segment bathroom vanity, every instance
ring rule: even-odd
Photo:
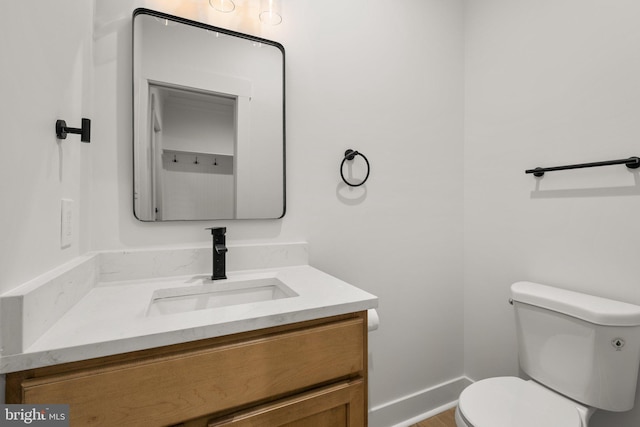
[[[367,342],[366,312],[360,312],[169,346],[7,374],[7,403],[65,403],[70,405],[71,425],[137,426],[168,425],[203,426],[285,425],[290,426],[362,426],[366,424]]]
[[[115,253],[121,265],[115,274],[111,265],[115,254],[97,254],[50,279],[28,284],[0,298],[4,318],[22,310],[21,322],[16,317],[13,330],[23,329],[20,342],[7,341],[0,360],[0,373],[6,374],[6,403],[45,404],[69,404],[71,425],[184,426],[367,426],[367,310],[376,307],[378,298],[307,265],[277,265],[297,262],[296,249],[288,246],[284,252],[272,252],[265,268],[229,272],[227,281],[212,281],[203,274],[140,278],[149,272],[132,273],[127,266],[142,265],[139,259],[150,255],[142,253]],[[57,319],[37,334],[38,324],[57,310],[35,310],[41,296],[55,293],[54,288],[82,282],[83,269],[95,276],[95,284],[64,310],[58,309]],[[182,254],[174,252],[153,255],[157,260],[165,256],[183,267],[182,255],[191,260],[193,270],[201,271],[200,257],[208,262],[211,252],[204,248]],[[156,262],[163,269],[167,262]],[[235,247],[237,255],[244,249]]]

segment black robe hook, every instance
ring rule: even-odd
[[[82,128],[73,128],[67,127],[65,120],[56,120],[56,134],[58,139],[66,139],[68,133],[77,134],[81,134],[81,142],[90,143],[91,123],[90,119],[82,118]]]

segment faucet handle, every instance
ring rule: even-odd
[[[226,234],[226,227],[209,227],[211,228],[206,228],[207,230],[211,230],[211,234],[215,236],[222,236]]]
[[[226,264],[225,255],[228,250],[226,246],[226,240],[225,235],[226,231],[226,227],[214,227],[206,229],[210,229],[213,237],[213,255],[212,260],[213,264],[211,280],[225,279],[227,278],[226,273]]]

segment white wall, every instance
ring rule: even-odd
[[[307,1],[286,2],[288,68],[289,182],[303,182],[303,193],[291,196],[305,200],[307,209],[303,211],[313,265],[380,296],[381,329],[370,335],[371,360],[371,407],[376,407],[462,375],[462,323],[462,231],[460,225],[462,221],[462,3],[454,1],[336,1]],[[365,186],[351,189],[341,182],[338,169],[346,148],[356,149],[366,155],[371,165],[371,175]],[[362,171],[354,171],[355,181]]]
[[[163,154],[162,160],[161,181],[159,210],[158,217],[164,220],[191,219],[197,219],[217,217],[222,218],[234,218],[234,195],[233,162],[232,158],[227,156],[202,155],[198,156],[198,164],[194,163],[196,157],[192,154],[173,154],[169,151]],[[214,160],[217,164],[213,165]]]
[[[163,117],[163,132],[162,149],[174,150],[205,154],[206,153],[225,154],[233,156],[235,132],[234,121],[235,105],[217,106],[205,106],[182,100],[174,101],[170,98],[164,102]]]
[[[324,1],[298,0],[284,3],[285,20],[279,27],[255,29],[253,20],[223,21],[222,15],[207,15],[211,24],[251,33],[283,43],[286,51],[287,99],[287,215],[280,221],[217,221],[227,228],[228,243],[303,240],[310,242],[311,264],[379,296],[382,327],[371,336],[371,406],[378,406],[422,391],[462,375],[462,222],[463,50],[461,1],[407,0],[394,5],[378,0]],[[143,2],[121,1],[118,9],[112,2],[97,2],[96,9],[96,121],[102,124],[97,134],[100,142],[94,151],[94,186],[99,198],[93,199],[92,219],[101,226],[93,229],[92,248],[101,249],[208,242],[210,222],[151,224],[138,222],[132,217],[130,16],[133,8]],[[365,186],[351,190],[341,181],[338,168],[346,148],[361,150],[371,162],[371,177]],[[147,6],[176,13],[160,2]],[[395,417],[409,417],[417,414],[401,413]]]
[[[19,1],[3,2],[0,8],[0,56],[3,64],[0,68],[0,122],[2,130],[0,180],[2,236],[0,240],[0,294],[87,251],[89,245],[88,222],[90,152],[94,143],[81,143],[79,135],[69,135],[66,140],[58,140],[54,132],[56,119],[64,119],[69,127],[80,127],[82,117],[92,118],[92,98],[91,29],[92,3],[84,0],[61,0],[54,2],[27,2]],[[61,198],[73,199],[73,242],[71,247],[64,249],[60,248]]]
[[[466,2],[465,175],[464,222],[465,372],[474,379],[518,373],[512,309],[507,303],[510,284],[518,280],[530,280],[640,304],[637,270],[640,249],[634,237],[640,234],[640,173],[622,166],[548,173],[541,181],[524,174],[524,169],[638,156],[640,152],[640,54],[640,3],[634,0],[607,2],[596,0],[484,0]],[[640,426],[640,405],[637,398],[635,410],[622,414],[595,414],[593,426]]]

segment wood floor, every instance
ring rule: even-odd
[[[455,407],[451,409],[441,413],[435,416],[419,422],[410,427],[456,427],[455,420]]]

